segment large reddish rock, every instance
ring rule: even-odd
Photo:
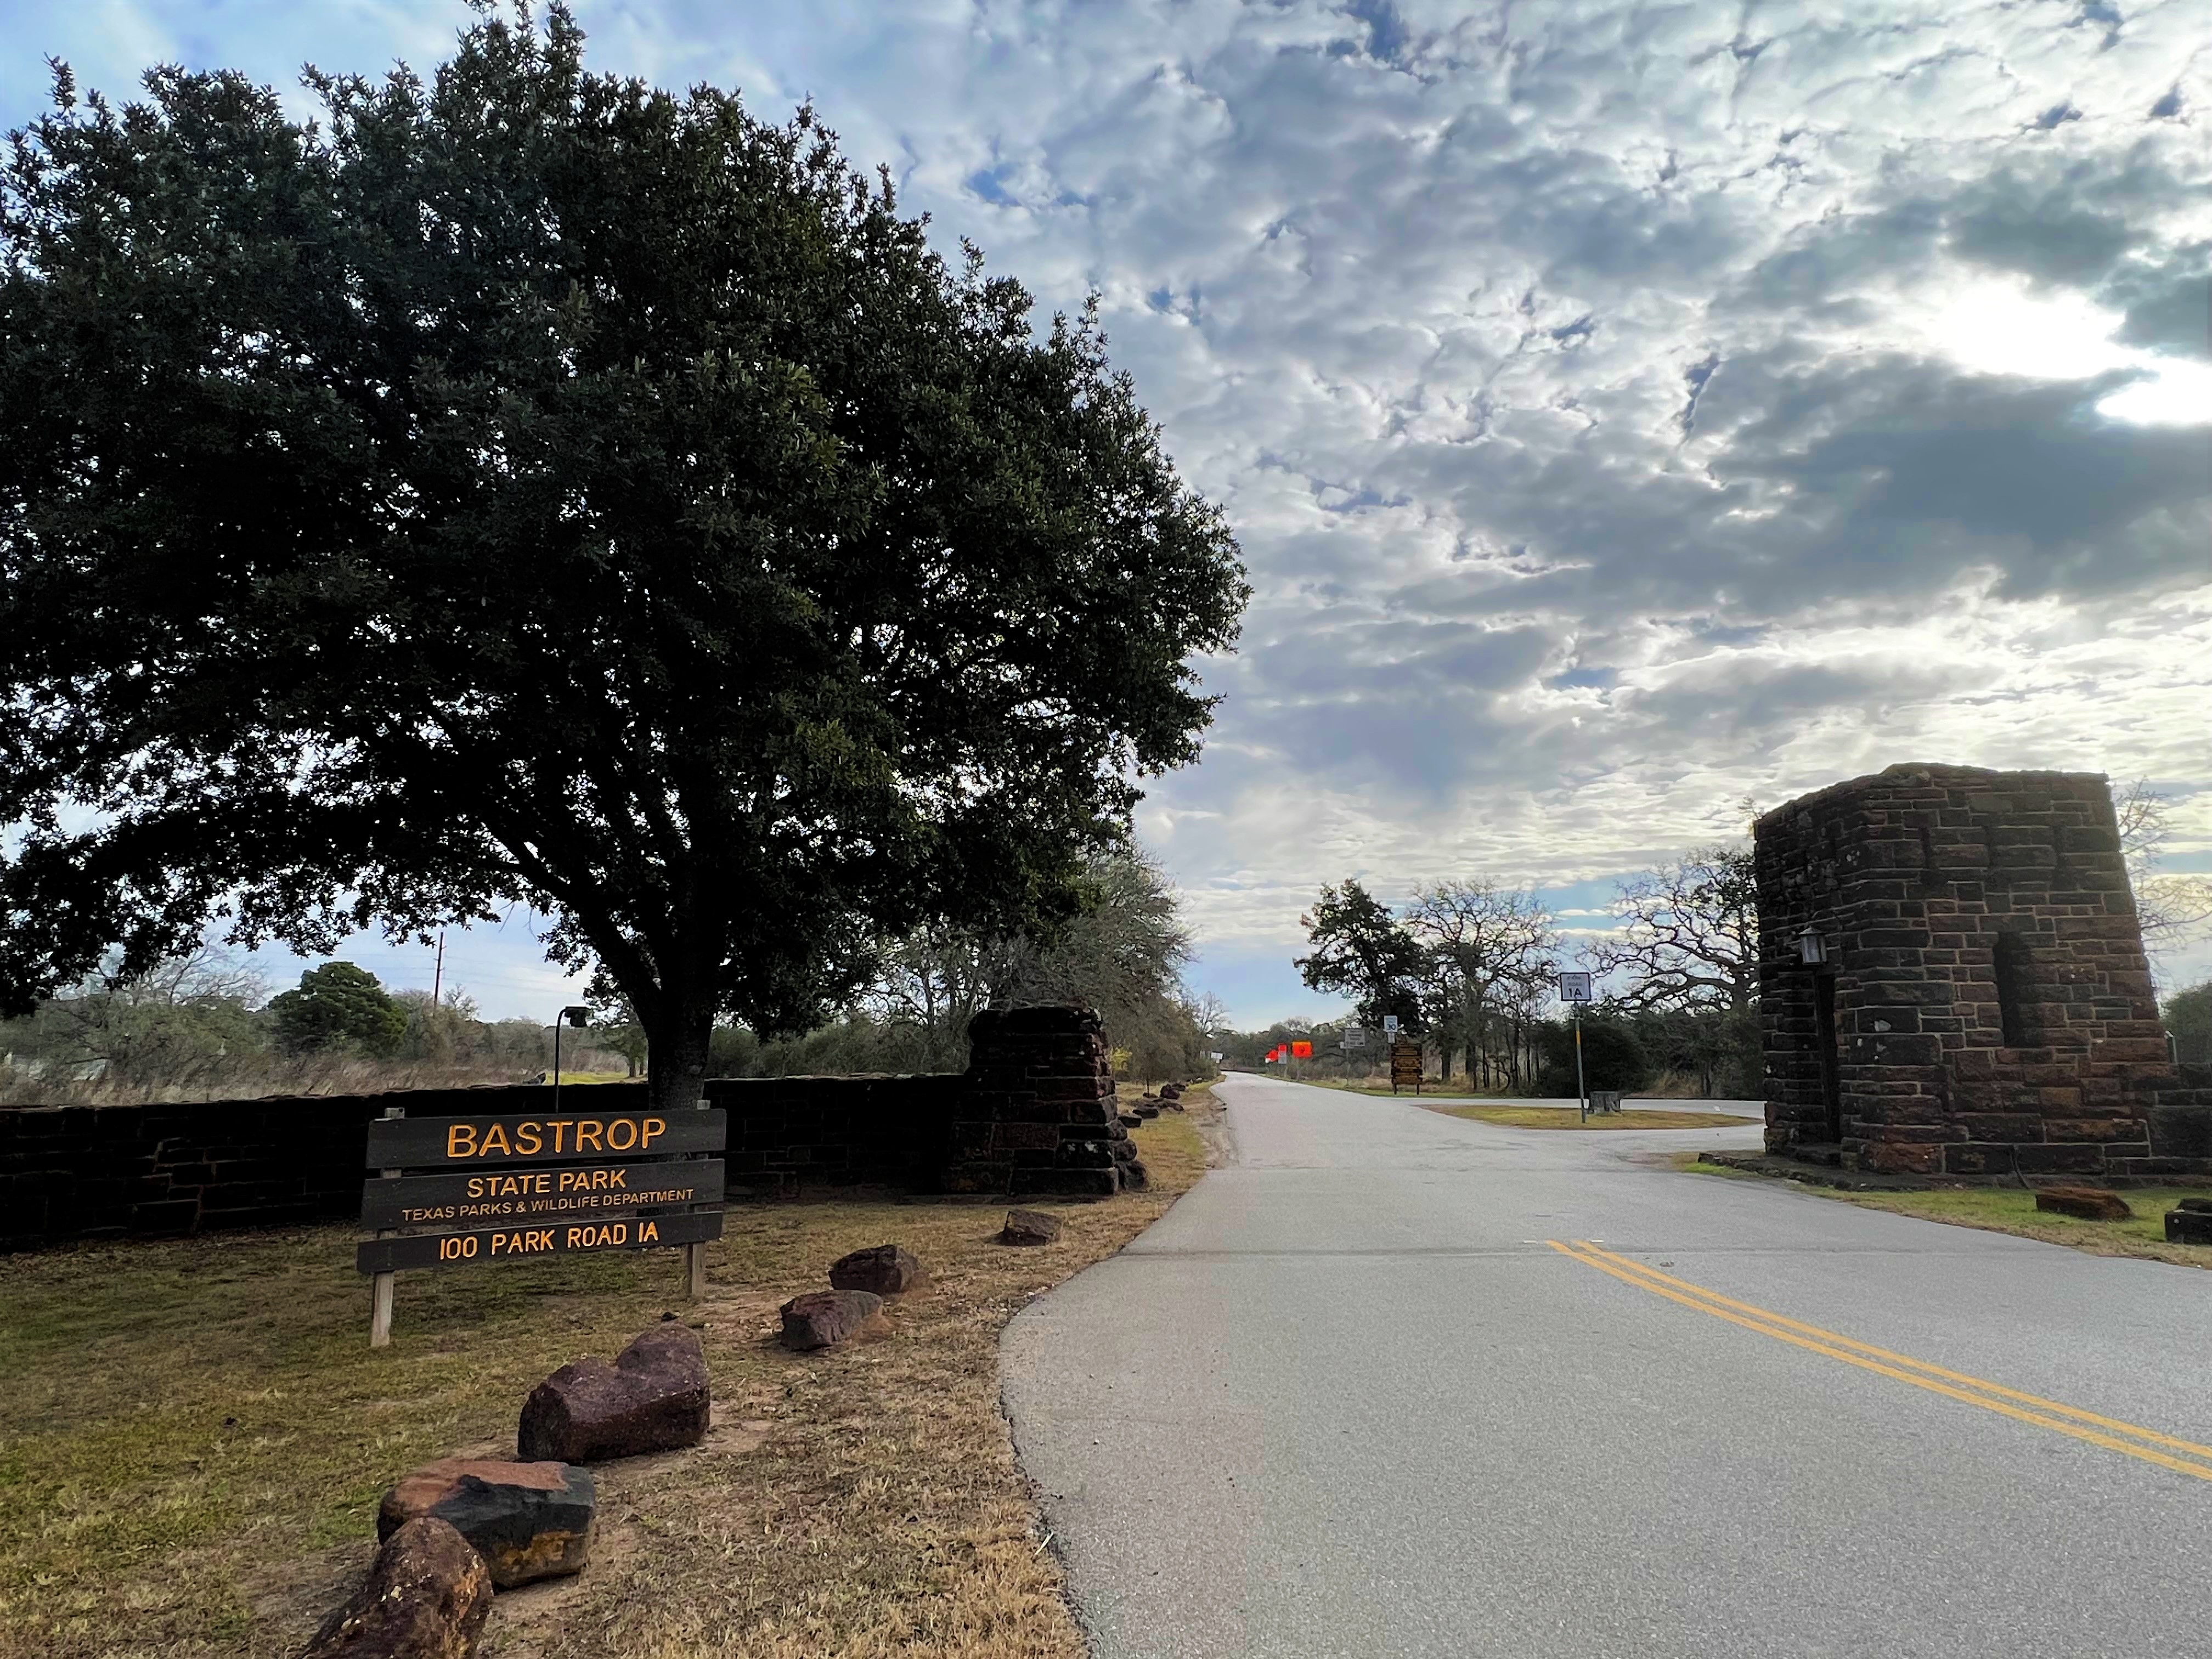
[[[2130,1206],[2116,1192],[2084,1187],[2055,1186],[2040,1188],[2036,1193],[2036,1208],[2039,1211],[2095,1220],[2123,1220],[2131,1218],[2133,1212]]]
[[[927,1275],[917,1258],[902,1246],[886,1244],[849,1253],[832,1265],[829,1276],[833,1287],[887,1296],[902,1294],[926,1283]]]
[[[1019,1246],[1042,1246],[1056,1242],[1061,1235],[1062,1224],[1059,1218],[1045,1212],[1024,1209],[1012,1209],[1007,1212],[998,1241],[1004,1244]]]
[[[859,1290],[835,1289],[803,1294],[782,1304],[781,1341],[785,1347],[801,1352],[817,1350],[859,1335],[889,1335],[890,1329],[881,1296]]]
[[[491,1574],[483,1558],[452,1525],[426,1515],[409,1521],[386,1538],[360,1591],[321,1626],[301,1659],[471,1659],[495,1594]]]
[[[518,1453],[522,1461],[586,1463],[690,1446],[704,1438],[710,1419],[711,1395],[702,1346],[697,1334],[682,1323],[669,1321],[642,1333],[610,1364],[594,1357],[562,1366],[533,1390],[523,1408],[518,1436]]]
[[[429,1515],[453,1526],[485,1559],[495,1587],[503,1590],[542,1578],[579,1572],[587,1565],[589,1534],[595,1504],[595,1485],[589,1470],[559,1462],[522,1462],[453,1458],[422,1466],[403,1478],[381,1502],[378,1520],[379,1537],[387,1539],[414,1519]]]

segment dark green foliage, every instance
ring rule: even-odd
[[[1085,857],[1125,825],[1138,776],[1193,759],[1210,710],[1186,659],[1228,645],[1247,589],[1221,518],[1181,483],[1089,316],[1033,336],[1028,298],[1012,281],[945,268],[890,198],[852,173],[809,113],[769,127],[713,88],[682,97],[582,70],[580,32],[556,7],[543,35],[486,16],[430,80],[308,77],[324,111],[311,126],[238,75],[153,70],[143,106],[78,107],[64,81],[56,112],[16,137],[0,188],[0,823],[26,830],[0,868],[0,1008],[21,1011],[119,945],[132,972],[227,913],[238,937],[323,953],[354,926],[419,932],[523,900],[556,915],[555,959],[602,966],[652,1041],[658,1097],[695,1099],[718,1014],[771,1031],[811,1025],[865,978],[871,941],[940,922],[1012,932],[1078,908]]]
[[[1584,1086],[1589,1090],[1632,1091],[1644,1086],[1650,1079],[1651,1063],[1632,1024],[1624,1018],[1584,1018],[1580,1024]],[[1577,1095],[1574,1028],[1571,1022],[1547,1022],[1539,1028],[1541,1066],[1537,1080],[1537,1093],[1549,1097],[1573,1097]]]
[[[1410,930],[1355,879],[1347,879],[1340,889],[1324,885],[1311,914],[1299,919],[1312,944],[1311,953],[1293,962],[1308,988],[1357,998],[1355,1018],[1362,1025],[1378,1026],[1385,1015],[1396,1014],[1405,1032],[1418,1034],[1426,1029],[1419,990],[1429,967],[1429,957]]]
[[[1655,1070],[1671,1071],[1695,1079],[1702,1096],[1741,1099],[1759,1099],[1763,1091],[1763,1062],[1756,1012],[1750,1009],[1737,1011],[1708,1005],[1688,1007],[1646,1008],[1628,1012],[1626,1018]]]
[[[2177,993],[2162,1004],[2161,1013],[2166,1030],[2172,1036],[2177,1058],[2186,1063],[2212,1066],[2212,981],[2206,981]]]
[[[385,991],[375,975],[353,963],[338,960],[302,973],[299,988],[272,998],[268,1010],[278,1047],[294,1055],[343,1049],[381,1058],[396,1054],[410,1030],[410,1012]]]

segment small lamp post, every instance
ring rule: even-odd
[[[561,1008],[554,1027],[553,1081],[553,1096],[552,1110],[556,1114],[560,1109],[561,1044],[562,1026],[566,1024],[580,1029],[586,1027],[589,1018],[589,1009],[580,1006],[570,1006]]]
[[[1801,961],[1805,966],[1816,968],[1826,964],[1827,954],[1825,940],[1814,927],[1808,925],[1796,938]]]

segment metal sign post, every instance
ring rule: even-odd
[[[1589,1097],[1584,1078],[1582,1041],[1579,1025],[1578,1006],[1574,1008],[1572,1018],[1576,1056],[1579,1111],[1581,1121],[1586,1123],[1589,1112]]]
[[[1589,1104],[1584,1074],[1582,1039],[1579,1024],[1579,1006],[1594,1000],[1593,975],[1587,972],[1562,972],[1558,976],[1558,999],[1570,1006],[1575,1050],[1579,1120],[1586,1123]]]

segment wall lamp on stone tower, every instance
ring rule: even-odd
[[[1808,967],[1819,967],[1826,964],[1828,959],[1825,940],[1815,927],[1808,925],[1796,938],[1801,963]]]

